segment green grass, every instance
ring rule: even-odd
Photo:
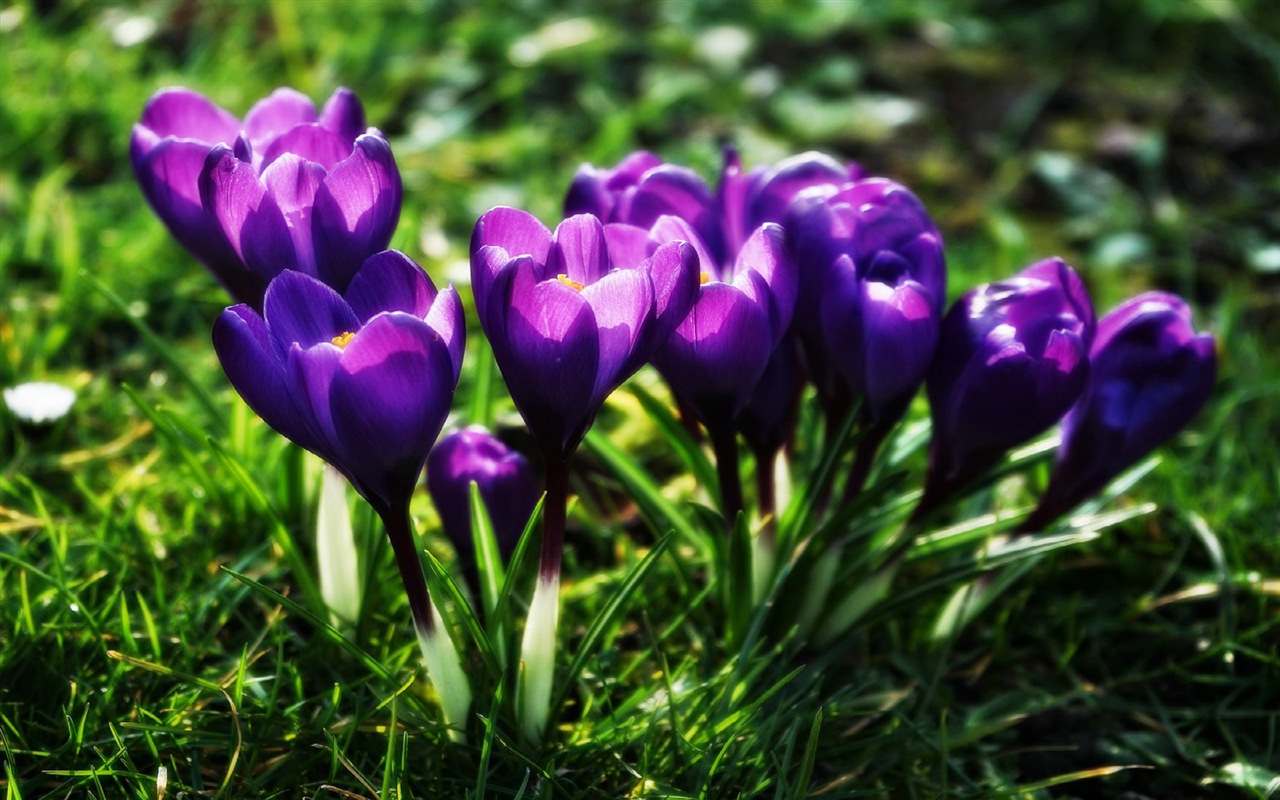
[[[1030,11],[990,0],[459,5],[444,3],[6,3],[0,27],[0,385],[54,378],[80,391],[72,417],[39,435],[0,415],[0,783],[9,798],[302,797],[1047,797],[1264,798],[1280,781],[1280,415],[1280,311],[1275,256],[1279,243],[1280,20],[1266,2],[1059,2]],[[488,678],[467,746],[449,745],[420,664],[390,556],[367,508],[354,515],[369,578],[364,617],[348,631],[329,629],[312,576],[313,464],[251,415],[227,386],[209,344],[209,326],[227,299],[146,208],[127,165],[128,131],[153,90],[189,84],[238,114],[277,85],[291,84],[321,100],[337,84],[351,85],[392,140],[407,192],[396,240],[440,281],[462,275],[473,220],[491,204],[516,203],[551,221],[578,162],[610,163],[638,146],[713,174],[723,139],[735,139],[749,165],[813,147],[853,158],[918,190],[947,238],[952,295],[1054,253],[1081,269],[1101,310],[1152,285],[1185,293],[1220,340],[1221,380],[1211,405],[1161,453],[1152,471],[1101,510],[1157,506],[1086,542],[1017,563],[1023,573],[972,624],[937,642],[928,633],[979,541],[909,560],[881,612],[825,651],[802,648],[773,617],[742,614],[709,579],[736,556],[708,522],[685,462],[699,451],[671,447],[631,394],[622,391],[599,421],[623,461],[592,445],[576,461],[559,673],[578,667],[551,747],[524,748],[501,710],[511,687]],[[509,403],[488,403],[477,329],[454,414],[520,428]],[[960,506],[955,519],[1026,506],[1047,471],[1039,465]],[[677,531],[629,600],[605,615],[627,574],[672,529]],[[920,451],[879,477],[886,498],[919,485]],[[448,560],[426,497],[414,505],[427,547]],[[872,120],[870,110],[907,109],[913,119],[895,128]],[[157,24],[140,44],[121,39],[138,17]],[[736,55],[714,47],[742,34],[748,47]]]

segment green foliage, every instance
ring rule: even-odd
[[[16,0],[0,8],[0,387],[53,378],[79,391],[71,417],[36,431],[0,411],[0,776],[7,797],[691,797],[1267,797],[1280,773],[1275,711],[1280,705],[1280,460],[1273,439],[1280,426],[1280,317],[1275,278],[1279,239],[1280,17],[1266,0],[1014,3],[991,0],[650,3],[215,3]],[[209,327],[226,297],[156,221],[132,181],[127,156],[129,131],[150,93],[172,83],[193,86],[237,114],[283,83],[322,99],[337,84],[352,86],[393,143],[407,192],[396,240],[440,281],[465,282],[466,243],[476,215],[498,202],[520,205],[551,221],[573,168],[645,147],[710,174],[728,137],[751,165],[812,147],[837,153],[913,186],[931,208],[947,240],[952,293],[1059,253],[1085,274],[1100,310],[1150,285],[1184,292],[1221,341],[1221,381],[1211,406],[1133,483],[1081,512],[1053,538],[1019,545],[1000,538],[1047,477],[1034,455],[935,523],[894,560],[928,438],[922,402],[886,450],[863,498],[827,519],[816,512],[822,483],[843,478],[815,416],[802,416],[792,498],[780,517],[778,575],[756,607],[740,583],[751,521],[729,533],[714,512],[714,473],[704,451],[642,380],[609,403],[575,464],[553,733],[543,751],[521,746],[502,710],[513,697],[508,672],[532,582],[531,557],[493,568],[475,616],[426,501],[414,505],[433,576],[478,689],[468,744],[451,746],[420,664],[393,564],[367,509],[355,515],[368,573],[363,616],[349,631],[332,628],[313,580],[311,480],[302,454],[259,423],[226,386],[209,344]],[[822,579],[843,598],[890,565],[886,593],[825,648],[811,645],[804,609],[795,590]],[[474,328],[455,410],[467,420],[519,427],[490,355]],[[822,561],[842,541],[843,559]]]

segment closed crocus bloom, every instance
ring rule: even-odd
[[[343,295],[313,277],[294,271],[283,272],[268,286],[262,315],[246,305],[230,307],[216,320],[213,342],[228,379],[248,404],[273,428],[339,469],[371,504],[380,511],[406,504],[450,407],[461,364],[465,331],[461,301],[451,287],[438,292],[417,264],[396,250],[370,256]]]
[[[1105,486],[1115,476],[1138,461],[1186,425],[1209,399],[1216,376],[1215,339],[1209,334],[1197,334],[1192,324],[1190,308],[1177,295],[1152,291],[1130,299],[1101,319],[1090,352],[1090,374],[1083,393],[1062,421],[1062,437],[1053,474],[1038,507],[1023,525],[1023,530],[1036,531]]]
[[[614,168],[598,168],[586,163],[580,167],[572,180],[564,202],[564,215],[568,217],[580,214],[592,214],[605,223],[628,221],[631,213],[632,199],[646,173],[664,163],[660,158],[648,151],[636,151],[625,158]]]
[[[1078,275],[1062,260],[1054,258],[1032,265],[1011,279],[979,286],[958,299],[943,320],[936,357],[926,382],[933,423],[930,472],[922,505],[996,464],[1007,450],[1029,439],[1057,422],[1079,397],[1089,373],[1088,354],[1096,326],[1089,295]]]
[[[651,357],[654,347],[686,316],[698,288],[695,250],[683,242],[661,245],[640,261],[614,268],[602,223],[592,215],[577,215],[562,222],[553,234],[534,217],[517,209],[496,208],[483,215],[476,225],[471,244],[472,282],[480,319],[514,402],[545,454],[554,459],[566,458],[577,446],[607,395]]]
[[[467,570],[475,570],[470,507],[470,486],[473,481],[478,487],[491,521],[500,552],[504,558],[513,551],[536,503],[539,494],[530,464],[524,456],[507,448],[502,442],[481,426],[474,426],[445,435],[431,451],[426,464],[426,483],[444,530]]]

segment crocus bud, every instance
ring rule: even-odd
[[[339,87],[319,113],[309,98],[291,89],[279,89],[253,106],[242,122],[193,90],[177,88],[162,90],[149,101],[132,135],[131,154],[135,174],[146,198],[178,241],[209,269],[237,300],[260,310],[266,284],[285,268],[304,272],[343,292],[364,259],[386,248],[399,216],[402,184],[387,142],[376,129],[366,128],[363,108],[353,92]]]
[[[637,189],[647,172],[663,164],[660,158],[648,151],[636,151],[628,156],[614,168],[598,168],[586,163],[580,167],[572,180],[564,202],[564,216],[568,217],[584,213],[596,216],[604,223],[630,221],[632,201]]]
[[[471,526],[470,483],[476,483],[490,518],[500,553],[504,559],[513,551],[536,503],[538,492],[530,464],[524,456],[509,449],[483,427],[474,426],[443,436],[428,456],[426,467],[426,484],[444,529],[467,572],[474,570],[475,558]]]
[[[1082,281],[1064,261],[1054,258],[1034,264],[1009,280],[979,286],[962,296],[943,319],[937,352],[926,383],[934,428],[930,469],[923,506],[994,465],[1007,450],[1029,439],[1057,422],[1079,397],[1088,375],[1088,352],[1096,327],[1091,303]]]
[[[1024,530],[1036,531],[1097,491],[1185,426],[1208,400],[1216,375],[1214,340],[1210,334],[1197,334],[1191,323],[1191,309],[1177,296],[1161,292],[1149,292],[1130,299],[1101,319],[1090,353],[1090,374],[1083,393],[1062,422],[1062,443],[1050,482],[1036,510],[1023,526]]]

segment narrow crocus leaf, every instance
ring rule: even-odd
[[[361,601],[360,572],[347,498],[347,482],[340,472],[325,463],[321,471],[321,483],[316,515],[316,549],[320,590],[332,614],[341,622],[352,623],[359,618]]]
[[[523,739],[533,745],[540,745],[546,730],[551,711],[551,695],[554,677],[556,645],[556,633],[558,629],[560,577],[558,573],[551,575],[539,575],[529,610],[520,650],[520,670],[517,677],[517,717]]]

